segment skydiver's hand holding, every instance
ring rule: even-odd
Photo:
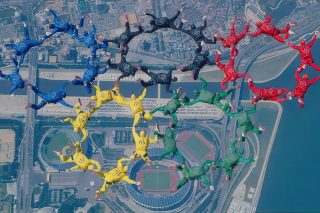
[[[129,22],[129,19],[127,13],[125,16],[126,21]]]
[[[179,11],[182,12],[184,8],[183,6]]]
[[[315,31],[315,36],[317,37],[319,32],[317,31]]]
[[[206,18],[208,17],[204,16],[203,15],[202,20],[206,20]]]

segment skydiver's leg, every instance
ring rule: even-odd
[[[254,104],[263,99],[260,97],[255,97],[251,100],[251,104]]]
[[[262,133],[261,129],[258,128],[253,126],[251,130],[253,132],[258,135],[260,135]]]
[[[270,100],[275,101],[279,103],[280,103],[284,102],[288,100],[285,96],[285,98],[276,97],[272,97],[274,98],[270,98]]]
[[[92,171],[100,171],[101,170],[101,166],[99,162],[95,160],[90,159],[90,163],[96,167],[97,168]]]
[[[193,72],[193,79],[196,80],[198,79],[199,71],[200,73],[200,67],[199,69],[198,67],[194,69]]]
[[[5,44],[5,47],[8,49],[13,49],[17,51],[18,48],[17,47],[14,43],[9,43],[11,44]]]
[[[144,111],[142,114],[142,117],[146,120],[152,120],[153,118],[152,114],[151,114],[148,112]]]
[[[24,38],[28,40],[30,39],[29,34],[29,32],[28,27],[24,27]]]
[[[176,150],[175,154],[179,157],[181,158],[182,162],[183,165],[185,162],[185,158],[184,157],[179,150]]]
[[[193,64],[191,64],[186,66],[180,71],[184,72],[188,71],[193,70],[194,67]]]
[[[279,29],[279,33],[281,34],[288,33],[288,31],[289,31],[291,26],[290,26],[289,22],[284,29]]]
[[[73,127],[75,124],[75,120],[74,120],[69,117],[68,117],[64,119],[64,122],[69,122]]]
[[[237,75],[238,80],[239,78],[246,77],[246,74],[240,73],[238,74]]]
[[[133,161],[137,159],[138,157],[139,156],[135,153],[129,157],[130,161]]]
[[[168,20],[171,22],[172,26],[173,24],[173,22],[178,18],[181,13],[180,9],[175,15],[176,16],[174,16]]]
[[[303,108],[304,106],[304,94],[303,96],[299,96],[297,97],[299,104],[300,108]]]
[[[10,75],[3,74],[0,70],[0,77],[4,79],[9,80],[10,76]]]
[[[184,178],[180,180],[176,188],[177,188],[177,191],[179,189],[188,182],[188,179]]]
[[[64,163],[70,163],[74,161],[71,159],[71,157],[67,157],[67,158],[63,156],[65,155],[61,154],[59,156],[60,160]]]
[[[279,42],[284,43],[287,39],[288,38],[284,38],[279,35],[274,35],[273,38]]]
[[[313,63],[309,64],[309,65],[315,69],[315,70],[320,71],[320,66],[316,65],[318,64]]]
[[[31,46],[36,47],[34,46],[39,46],[44,42],[40,40],[32,40],[30,43]]]
[[[238,50],[235,46],[232,46],[231,49],[231,56],[235,56],[233,57],[237,56],[239,51]]]
[[[91,87],[91,83],[87,82],[87,86],[86,84],[85,88],[88,94],[91,94],[92,90]]]
[[[150,80],[146,82],[143,80],[140,81],[140,82],[143,87],[148,87],[154,85],[156,84],[151,80]]]
[[[23,64],[25,55],[25,53],[21,53],[19,63],[20,65]]]
[[[92,46],[91,49],[91,53],[92,59],[96,59],[97,57],[96,52],[98,48],[99,50],[99,48],[98,44],[96,44]]]
[[[74,166],[67,170],[68,171],[72,171],[80,169],[79,168],[79,166],[75,165],[77,166]]]
[[[202,182],[208,187],[212,186],[211,185],[210,181],[209,181],[205,175],[202,175],[201,178]]]
[[[148,165],[151,165],[152,162],[150,158],[149,158],[147,153],[141,157]]]
[[[178,122],[178,121],[177,117],[175,113],[173,113],[169,116],[172,118],[173,122],[172,126],[170,127],[175,128],[177,126]]]
[[[165,109],[165,106],[160,106],[162,107],[158,107],[152,110],[151,113],[152,114],[156,113],[158,111],[162,111],[162,113]]]
[[[161,161],[162,161],[164,157],[170,154],[172,152],[165,151],[167,152],[163,152],[160,156],[159,158],[160,160]]]
[[[96,191],[96,194],[101,194],[105,193],[109,186],[110,185],[106,182],[108,181],[104,181],[104,183],[99,191]]]
[[[84,81],[81,79],[75,79],[71,81],[71,84],[76,85],[84,85]]]
[[[141,118],[139,113],[136,113],[134,116],[134,120],[133,125],[134,127],[138,125],[140,122]]]
[[[232,170],[230,169],[226,171],[227,176],[229,180],[231,179],[232,175]]]
[[[127,175],[123,177],[122,180],[128,183],[129,184],[137,184],[137,182],[131,179],[127,176]]]
[[[42,101],[40,103],[36,105],[34,104],[31,105],[31,109],[32,108],[36,110],[38,110],[45,106],[47,103],[48,102]]]

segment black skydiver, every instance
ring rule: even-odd
[[[195,56],[193,62],[189,65],[182,67],[184,66],[179,66],[178,65],[177,70],[184,72],[192,70],[192,74],[195,81],[196,79],[197,81],[200,70],[206,65],[215,65],[215,62],[209,60],[209,51],[204,51],[204,53],[201,53],[202,49],[202,46],[200,46],[196,49],[195,54]]]
[[[111,42],[116,43],[118,47],[122,46],[124,49],[124,53],[126,56],[129,50],[129,49],[128,45],[131,40],[136,36],[140,35],[144,31],[140,24],[138,27],[139,31],[133,32],[131,32],[130,27],[129,21],[127,15],[124,17],[126,18],[126,22],[125,24],[126,30],[122,34],[118,36],[113,39],[107,39],[103,40],[103,43],[106,43]]]
[[[120,70],[122,74],[117,78],[116,83],[117,83],[123,78],[131,76],[135,76],[135,74],[138,70],[147,71],[148,69],[147,67],[138,65],[132,65],[126,61],[126,56],[123,54],[122,53],[120,63],[117,64],[111,63],[110,59],[108,59],[107,63],[109,67],[118,70]]]
[[[166,90],[168,93],[172,93],[173,91],[170,87],[172,82],[176,82],[178,80],[177,77],[172,77],[172,74],[173,70],[169,70],[168,73],[154,73],[149,70],[141,70],[144,72],[149,76],[152,78],[149,81],[145,82],[144,80],[138,79],[137,82],[140,82],[143,87],[146,87],[158,84],[165,84],[166,86]]]
[[[148,13],[145,14],[153,18],[152,19],[150,22],[150,26],[151,24],[153,28],[150,30],[145,31],[145,33],[152,33],[159,29],[166,28],[177,29],[177,28],[174,23],[174,21],[178,18],[181,13],[183,9],[182,7],[176,14],[176,15],[171,18],[163,17],[158,18],[152,14]]]
[[[202,19],[204,20],[203,26],[198,27],[197,28],[195,24],[192,24],[189,30],[185,29],[182,28],[184,23],[187,21],[183,19],[182,20],[178,27],[179,30],[187,34],[192,37],[197,44],[199,46],[203,45],[203,42],[209,44],[216,44],[217,40],[216,36],[213,36],[213,41],[212,39],[208,39],[203,33],[207,26],[207,22],[206,17],[205,15]]]

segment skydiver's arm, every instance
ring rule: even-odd
[[[207,177],[204,175],[202,175],[201,178],[202,182],[207,186],[209,187],[211,184]]]
[[[74,166],[67,170],[72,171],[80,169],[79,168],[79,166],[75,165],[77,166]]]
[[[203,21],[203,26],[199,27],[201,29],[199,30],[204,30],[207,26],[207,20],[205,18]]]
[[[300,46],[297,46],[295,45],[291,42],[289,42],[288,45],[290,47],[293,49],[298,50],[300,50]]]
[[[140,140],[140,136],[137,134],[136,129],[135,127],[132,127],[132,132],[134,139],[135,142],[138,142]]]
[[[248,34],[251,36],[255,37],[259,36],[262,32],[263,31],[259,28],[256,32]]]
[[[267,23],[269,23],[272,19],[270,15],[266,14],[266,18],[264,22]]]
[[[82,151],[81,144],[78,140],[74,145],[75,148],[77,153],[83,152]]]
[[[108,67],[105,68],[105,69],[98,71],[98,73],[99,75],[104,74],[108,71]]]
[[[303,69],[302,68],[298,68],[295,72],[294,75],[295,79],[299,81],[301,79],[299,75]]]
[[[198,46],[196,50],[195,51],[196,55],[197,54],[201,53],[202,49],[202,46]]]
[[[152,33],[156,31],[157,29],[158,31],[158,27],[154,26],[152,26],[154,27],[150,30],[145,31],[145,33]]]
[[[92,24],[92,29],[91,36],[95,36],[97,29],[96,31],[96,27],[95,24]]]
[[[168,93],[172,93],[173,91],[174,90],[170,89],[171,83],[167,83],[166,86],[166,90]]]
[[[165,136],[157,131],[156,132],[155,130],[154,135],[161,139],[165,138],[163,137]]]
[[[69,83],[70,82],[67,82],[63,83],[59,89],[60,92],[64,92],[64,90]]]
[[[17,58],[12,57],[12,61],[16,67],[17,65],[18,67],[18,63],[16,59]]]
[[[129,160],[126,158],[122,158],[118,160],[117,164],[117,168],[123,168],[123,162]]]
[[[54,22],[59,22],[60,20],[60,19],[57,15],[55,11],[51,9],[49,9],[49,13],[54,17]]]
[[[200,79],[202,83],[202,89],[207,89],[207,84],[208,84],[206,80],[201,77],[200,78]]]
[[[312,39],[307,45],[310,49],[312,46],[313,46],[317,39],[317,34],[315,34]]]
[[[230,61],[229,59],[229,63],[233,68],[235,61],[235,57],[231,56]]]
[[[236,151],[236,144],[239,142],[236,140],[235,139],[231,145],[231,152],[234,154]]]
[[[193,99],[193,101],[189,102],[182,101],[184,102],[182,103],[186,106],[191,106],[199,102],[202,102],[198,99],[200,98],[197,98]]]
[[[91,87],[95,89],[97,94],[101,92],[101,90],[100,86],[95,85],[91,85],[93,86]]]
[[[151,17],[154,19],[156,19],[156,18],[153,14],[147,12],[147,13],[144,14]]]
[[[256,104],[254,104],[252,108],[251,106],[251,108],[246,110],[246,111],[248,114],[252,114],[256,112]]]
[[[317,77],[309,81],[310,84],[314,84],[315,83],[319,80],[320,80],[320,76],[317,76]]]
[[[239,160],[239,162],[247,163],[251,163],[256,161],[255,160],[247,158],[245,158],[241,157]]]
[[[153,144],[157,142],[159,141],[157,140],[159,140],[157,136],[153,138],[151,137],[148,138],[149,142],[149,144]]]
[[[13,94],[13,93],[18,87],[18,85],[16,85],[12,87],[9,91],[9,95]]]
[[[142,101],[146,95],[147,91],[147,90],[148,89],[144,88],[143,93],[137,98],[141,101]]]
[[[67,103],[62,99],[63,100],[59,100],[59,103],[69,108],[73,108],[73,106]]]
[[[236,117],[238,114],[238,112],[227,112],[227,115],[231,117]]]
[[[131,179],[126,175],[127,176],[125,176],[120,180],[122,180],[128,183],[129,184],[137,184],[137,182]]]

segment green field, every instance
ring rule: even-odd
[[[61,152],[63,148],[64,147],[68,145],[69,145],[67,136],[67,132],[61,132],[57,131],[56,133],[52,133],[54,134],[47,145],[47,149],[46,158],[47,156],[48,160],[53,161],[60,160],[56,154],[52,151],[57,151]]]
[[[206,144],[205,144],[197,137],[193,134],[183,143],[183,145],[188,152],[198,160],[200,161],[204,159],[204,158],[210,151],[210,150]]]
[[[146,190],[161,190],[170,189],[170,172],[149,172],[145,171],[144,174],[144,179],[143,188]]]

